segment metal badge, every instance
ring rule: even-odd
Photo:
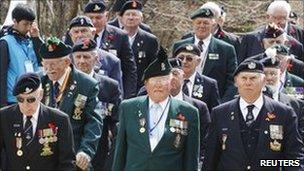
[[[226,150],[226,144],[227,138],[227,134],[223,134],[222,137],[222,150]]]
[[[281,143],[280,143],[276,140],[272,141],[274,142],[270,142],[270,149],[274,151],[281,151]]]
[[[271,139],[276,140],[282,140],[283,138],[283,126],[281,125],[269,125],[270,137]]]

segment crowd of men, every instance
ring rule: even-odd
[[[12,11],[13,25],[3,27],[0,33],[0,143],[1,158],[0,168],[4,170],[210,170],[304,170],[304,48],[304,30],[298,25],[289,3],[285,1],[273,1],[267,8],[267,24],[249,33],[238,35],[223,30],[226,14],[225,9],[214,2],[207,2],[189,14],[193,27],[178,42],[172,42],[172,55],[167,53],[149,26],[143,22],[143,4],[138,0],[116,0],[113,9],[108,8],[104,0],[94,0],[87,3],[83,9],[84,15],[79,15],[71,20],[64,41],[54,36],[42,41],[38,26],[35,22],[36,14],[29,6],[19,4]],[[113,20],[108,21],[109,10],[113,10],[116,15]],[[263,160],[271,160],[270,164],[265,165]]]

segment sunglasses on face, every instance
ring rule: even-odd
[[[17,100],[19,103],[23,103],[25,100],[29,103],[34,103],[36,100],[36,98],[34,97],[22,98],[24,97],[17,96]]]
[[[189,55],[183,56],[185,55],[181,55],[176,57],[178,58],[182,61],[184,61],[185,58],[186,62],[192,62],[194,59],[195,58]]]

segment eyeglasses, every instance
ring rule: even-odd
[[[183,56],[185,55],[181,55],[176,57],[178,58],[182,61],[184,61],[185,58],[186,60],[186,62],[192,62],[194,59],[194,57],[189,55]]]
[[[25,98],[18,96],[16,97],[18,102],[23,103],[25,100],[29,103],[34,103],[36,101],[36,97],[31,97]]]

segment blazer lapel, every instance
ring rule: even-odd
[[[210,42],[207,53],[205,57],[205,59],[206,57],[204,66],[203,71],[203,75],[208,75],[211,70],[213,67],[213,63],[209,58],[209,54],[214,53],[219,53],[215,51],[216,42],[214,42],[215,39],[212,35]]]
[[[149,138],[149,117],[148,112],[149,114],[149,109],[148,105],[149,103],[148,96],[145,96],[141,102],[140,100],[137,104],[139,121],[141,118],[143,118],[145,119],[145,123],[144,127],[146,131],[143,134],[142,132],[143,138],[143,140],[145,145],[149,152],[150,151],[151,151],[150,143]],[[140,124],[140,121],[139,122],[138,120],[138,124]],[[141,128],[141,125],[140,126]]]

